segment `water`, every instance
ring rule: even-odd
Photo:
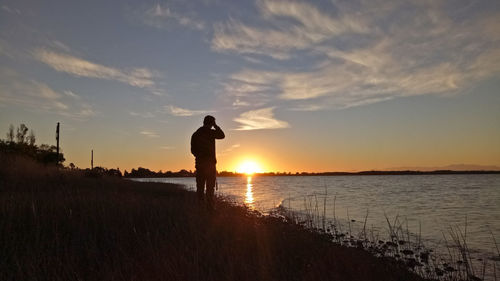
[[[332,220],[334,216],[347,222],[347,216],[354,221],[351,227],[362,227],[368,211],[367,228],[374,229],[382,236],[388,231],[386,216],[392,221],[396,216],[408,226],[409,231],[416,234],[420,233],[427,246],[435,248],[443,248],[445,243],[443,235],[449,239],[450,227],[460,227],[464,232],[467,227],[467,242],[471,252],[478,258],[489,259],[498,255],[494,240],[500,244],[500,174],[491,175],[412,175],[356,176],[308,176],[230,177],[218,178],[218,192],[252,208],[265,213],[280,205],[301,212],[314,210]],[[195,178],[156,178],[139,180],[185,184],[190,189],[195,190]]]

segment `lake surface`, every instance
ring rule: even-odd
[[[346,230],[348,221],[356,220],[350,224],[355,229],[363,226],[368,211],[367,228],[374,229],[382,236],[388,233],[388,226],[386,216],[392,221],[397,217],[407,225],[410,232],[421,235],[426,245],[435,248],[444,247],[445,242],[443,235],[449,239],[450,227],[460,227],[463,232],[467,228],[467,242],[471,252],[477,257],[487,259],[497,255],[495,241],[500,244],[500,174],[488,175],[394,175],[372,176],[278,176],[228,177],[218,178],[218,193],[228,196],[235,201],[265,213],[280,205],[298,212],[315,212],[328,218],[343,221]],[[188,189],[195,190],[195,178],[155,178],[137,180],[184,184]]]

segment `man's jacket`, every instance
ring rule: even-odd
[[[216,163],[216,158],[215,139],[223,139],[225,136],[224,132],[217,126],[215,130],[208,127],[203,126],[198,129],[191,137],[191,152],[195,157],[197,163],[204,162]]]

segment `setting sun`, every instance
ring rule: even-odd
[[[260,173],[264,171],[262,169],[261,167],[257,162],[249,160],[244,160],[246,161],[241,162],[236,170],[239,173],[243,173],[249,175],[256,173]]]

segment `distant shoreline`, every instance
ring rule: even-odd
[[[424,171],[419,171],[408,170],[404,171],[372,171],[350,172],[332,172],[310,173],[305,172],[299,173],[280,172],[274,173],[275,172],[265,173],[256,173],[251,176],[366,176],[389,175],[448,175],[471,174],[500,174],[500,170],[473,170],[467,171],[446,170]],[[196,173],[183,170],[186,172],[178,173],[157,173],[150,170],[148,174],[136,175],[130,174],[124,176],[127,178],[163,178],[194,177]],[[233,177],[250,176],[246,174],[223,171],[218,173],[217,177]]]
[[[334,172],[312,173],[287,174],[285,175],[300,176],[330,176],[359,175],[432,175],[439,174],[437,175],[446,174],[500,174],[500,171],[459,171],[447,170],[425,171],[415,171],[410,170],[406,171],[372,171],[350,172]],[[260,175],[266,175],[270,173],[268,173],[257,174]],[[272,175],[278,175],[277,173]]]

